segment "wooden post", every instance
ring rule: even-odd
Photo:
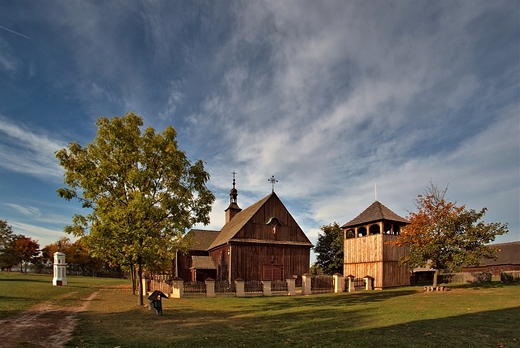
[[[174,298],[181,298],[183,297],[184,287],[183,283],[184,283],[183,279],[178,277],[176,277],[172,282],[172,293],[171,297]]]
[[[216,297],[215,290],[215,280],[211,279],[213,278],[209,278],[205,280],[206,288],[206,296],[209,297]]]
[[[235,280],[236,294],[237,297],[245,297],[245,282],[244,280],[239,278]]]
[[[344,279],[342,275],[338,273],[336,273],[333,275],[334,283],[334,293],[339,293],[344,291],[344,283],[345,283]]]
[[[310,295],[312,294],[311,281],[312,275],[306,273],[302,275],[302,294],[305,295]]]
[[[263,295],[266,296],[272,296],[272,286],[271,288],[272,283],[271,280],[264,280],[262,281],[263,287]]]

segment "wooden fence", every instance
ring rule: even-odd
[[[271,290],[274,291],[288,291],[288,286],[287,281],[272,281],[271,284]]]
[[[195,297],[206,296],[210,297],[221,296],[238,296],[236,297],[259,296],[286,295],[292,296],[300,294],[305,295],[324,293],[331,293],[355,290],[347,288],[345,280],[341,275],[327,276],[316,276],[304,275],[301,288],[295,287],[297,280],[293,278],[282,281],[244,281],[242,280],[231,283],[224,281],[209,281],[185,282],[179,278],[172,279],[169,275],[152,275],[148,281],[146,291],[150,292],[158,290],[168,295],[176,298],[181,297]],[[357,290],[365,289],[365,279],[356,279]]]
[[[246,281],[244,284],[244,291],[247,293],[262,293],[263,291],[263,285],[261,281],[252,280],[250,281]]]
[[[165,294],[169,294],[173,291],[172,287],[171,276],[167,275],[152,275],[150,280],[149,287],[152,291],[157,290],[161,291]]]
[[[188,295],[191,294],[206,294],[206,286],[205,282],[199,281],[195,281],[193,282],[184,282],[183,285],[184,289],[183,287],[184,294]]]
[[[448,273],[440,274],[438,280],[438,284],[447,284],[451,283],[455,284],[476,283],[484,283],[492,281],[492,276],[491,272],[464,272],[462,273]]]
[[[333,276],[324,275],[321,275],[317,276],[313,276],[311,279],[311,292],[314,293],[325,293],[334,292],[334,281]]]
[[[215,293],[222,294],[233,294],[233,296],[236,292],[236,286],[234,282],[230,283],[227,281],[216,281],[215,284]]]

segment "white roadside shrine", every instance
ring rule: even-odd
[[[52,282],[54,286],[67,286],[66,269],[65,254],[59,251],[54,253],[53,274],[53,278]]]

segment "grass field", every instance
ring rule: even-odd
[[[94,291],[100,292],[90,304],[88,311],[80,314],[80,321],[69,347],[339,347],[520,347],[520,284],[506,285],[496,282],[481,287],[466,286],[452,287],[447,292],[423,292],[422,288],[412,287],[392,290],[290,297],[229,298],[195,298],[163,300],[164,314],[160,317],[153,311],[137,306],[137,298],[131,294],[128,281],[91,278],[71,277],[67,287],[51,287],[49,276],[27,275],[7,275],[0,273],[0,319],[28,306],[23,303],[53,300],[65,306],[70,305],[78,298]],[[78,292],[72,297],[62,298],[67,291]]]

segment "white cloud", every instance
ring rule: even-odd
[[[9,223],[13,228],[14,232],[17,234],[21,234],[26,236],[30,236],[34,239],[39,241],[40,247],[53,243],[62,238],[66,236],[64,232],[59,230],[53,229],[31,224],[11,220]]]
[[[66,146],[66,144],[49,138],[47,135],[37,133],[30,131],[23,126],[14,123],[4,117],[0,117],[0,133],[3,133],[3,138],[0,142],[0,164],[5,170],[23,173],[52,180],[62,178],[63,172],[55,157],[54,152]]]
[[[12,208],[20,213],[24,215],[31,216],[39,216],[41,213],[39,208],[30,206],[22,206],[17,204],[7,203],[2,203],[5,205]]]

